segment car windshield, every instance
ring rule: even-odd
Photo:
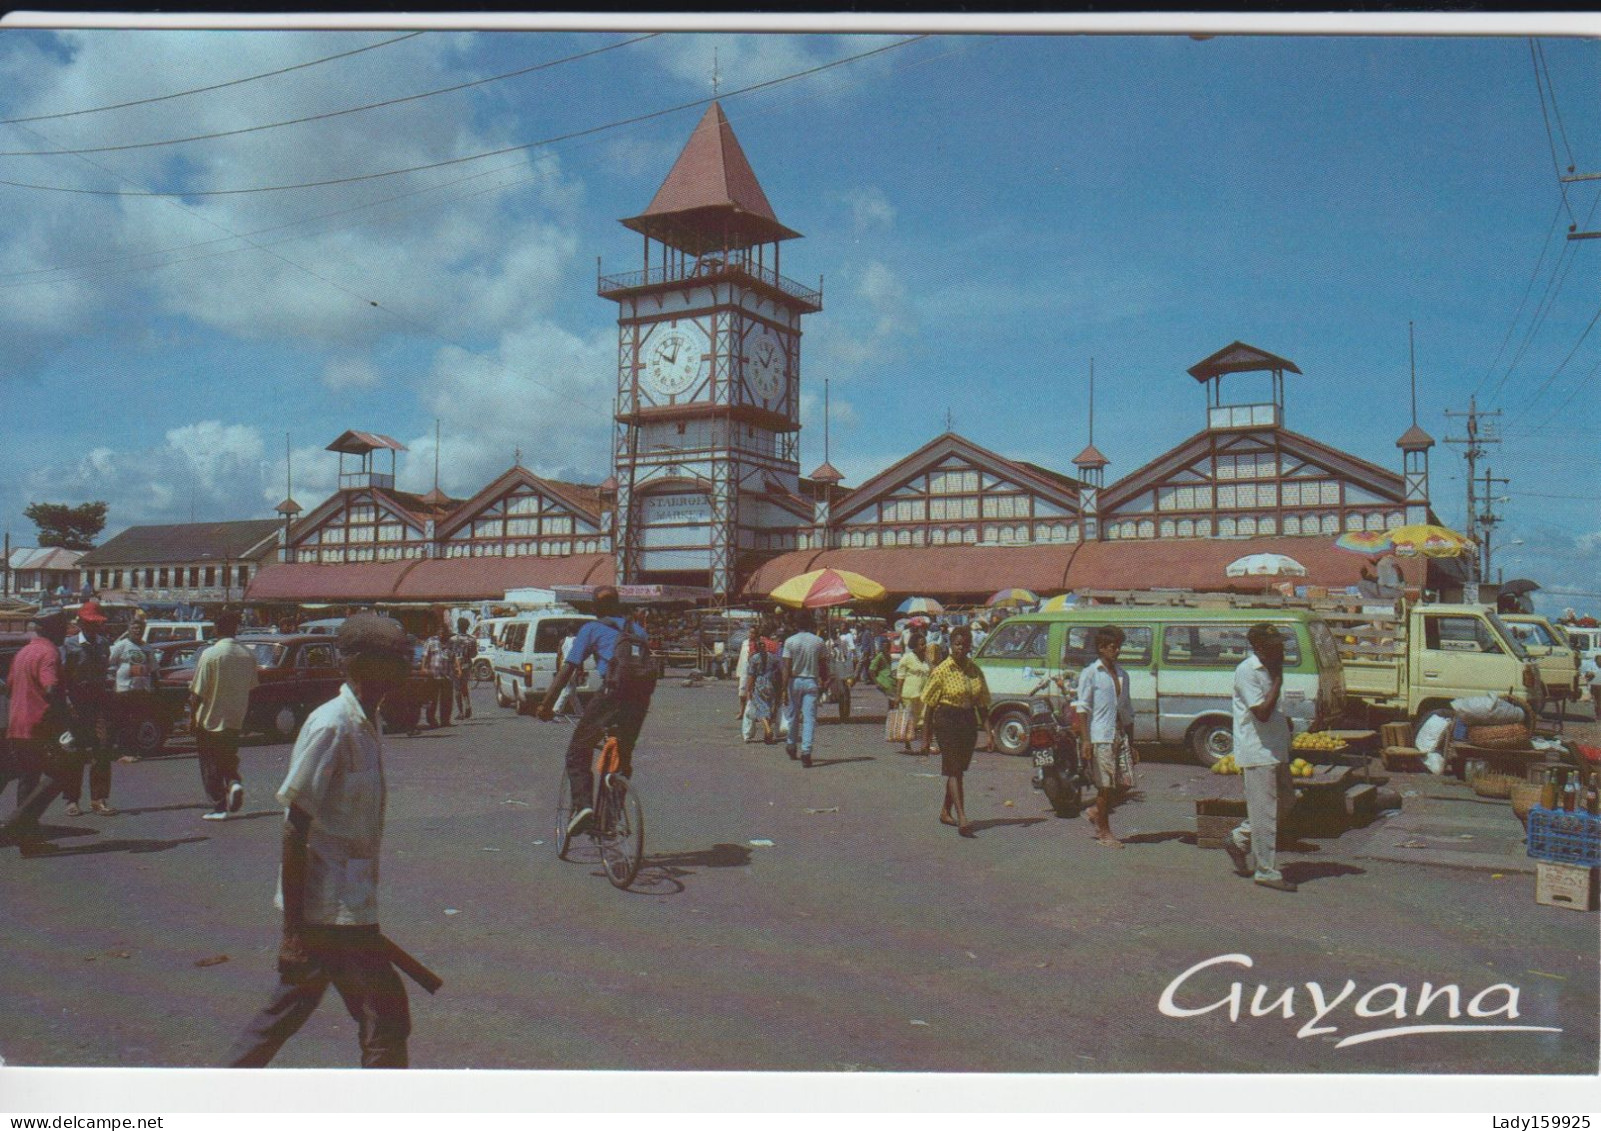
[[[1486,612],[1485,616],[1498,633],[1501,638],[1508,646],[1512,654],[1522,661],[1530,658],[1522,644],[1506,623],[1495,612]]]

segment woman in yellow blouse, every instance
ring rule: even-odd
[[[898,681],[898,697],[901,706],[909,710],[913,721],[913,731],[906,735],[903,748],[905,753],[912,753],[912,742],[922,718],[921,696],[932,667],[924,658],[925,636],[921,629],[914,629],[895,670]]]
[[[950,656],[933,670],[923,690],[924,732],[924,752],[929,753],[931,739],[937,738],[940,746],[942,772],[946,778],[946,790],[940,816],[941,823],[957,826],[962,837],[974,835],[965,815],[962,777],[970,765],[978,733],[991,703],[985,675],[969,658],[972,645],[971,629],[959,625],[950,632]]]

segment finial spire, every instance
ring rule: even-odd
[[[830,432],[830,383],[829,378],[825,377],[825,401],[824,424],[824,460],[825,464],[829,462]]]
[[[1093,447],[1094,403],[1094,358],[1092,357],[1089,364],[1089,391],[1088,406],[1089,418],[1088,422],[1089,444]]]
[[[521,467],[522,465],[522,450],[519,445],[518,447],[514,448],[514,466]]]
[[[714,58],[712,72],[712,89],[714,98],[718,96],[720,78],[718,66],[718,49],[714,45]]]
[[[440,419],[436,416],[436,438],[434,464],[434,476],[433,487],[436,494],[439,489],[440,445]]]
[[[1411,419],[1414,427],[1417,423],[1415,351],[1414,323],[1409,319],[1409,357],[1411,373]]]

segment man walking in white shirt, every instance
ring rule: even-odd
[[[1284,640],[1271,624],[1257,623],[1246,632],[1252,651],[1235,669],[1233,701],[1233,755],[1243,771],[1247,818],[1223,843],[1238,875],[1253,875],[1257,884],[1277,891],[1294,892],[1297,886],[1283,877],[1276,865],[1276,838],[1281,815],[1293,799],[1294,787],[1288,765],[1292,734],[1288,718],[1278,707],[1283,684]]]
[[[254,1017],[226,1057],[227,1067],[264,1067],[316,1009],[331,982],[358,1026],[363,1068],[408,1067],[409,1003],[379,927],[377,891],[386,796],[381,741],[376,723],[381,700],[406,682],[411,669],[411,648],[403,627],[388,617],[365,613],[346,618],[337,635],[346,680],[337,696],[311,713],[301,731],[277,799],[286,806],[277,905],[283,912],[283,934],[278,957],[279,981],[268,1004]]]
[[[1094,827],[1096,843],[1104,847],[1122,849],[1124,844],[1112,835],[1109,820],[1111,811],[1134,787],[1132,735],[1134,722],[1129,675],[1117,662],[1125,637],[1121,629],[1109,625],[1096,629],[1094,641],[1098,659],[1082,669],[1076,688],[1075,705],[1081,721],[1080,743],[1087,746],[1098,795],[1088,815]]]

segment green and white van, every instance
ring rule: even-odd
[[[1071,682],[1096,657],[1092,641],[1097,627],[1116,624],[1126,635],[1119,662],[1129,671],[1137,741],[1185,744],[1203,765],[1211,765],[1232,750],[1233,671],[1249,652],[1245,634],[1253,623],[1274,624],[1285,637],[1284,690],[1280,701],[1296,732],[1327,727],[1345,711],[1345,690],[1341,663],[1332,633],[1316,614],[1304,609],[1258,609],[1119,606],[1090,606],[1061,612],[1028,614],[1010,618],[994,629],[974,658],[987,677],[992,699],[991,723],[998,749],[1011,754],[1026,753],[1029,739],[1028,693],[1044,678],[1066,674]]]

